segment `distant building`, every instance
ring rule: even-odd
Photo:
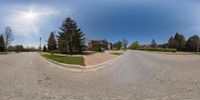
[[[163,46],[161,45],[157,45],[154,47],[153,47],[150,45],[142,45],[143,48],[159,48]]]
[[[112,43],[107,43],[109,42],[105,39],[101,40],[90,40],[88,43],[88,47],[87,45],[88,49],[89,49],[96,45],[100,45],[101,49],[105,50],[112,49]]]
[[[150,48],[152,46],[150,45],[142,45],[143,48]]]

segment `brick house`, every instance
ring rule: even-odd
[[[103,50],[113,49],[112,48],[112,43],[107,43],[109,42],[105,39],[101,40],[90,40],[88,43],[88,47],[87,45],[88,49],[89,49],[93,47],[95,45],[100,45]]]

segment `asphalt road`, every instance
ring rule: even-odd
[[[0,100],[200,100],[200,56],[190,55],[181,56],[169,55],[157,54],[145,52],[137,51],[127,51],[120,59],[119,61],[100,70],[89,72],[80,73],[67,71],[59,68],[55,67],[56,65],[49,63],[43,59],[36,53],[24,53],[4,55],[0,55]]]

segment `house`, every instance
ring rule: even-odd
[[[150,45],[142,45],[143,48],[150,48],[152,46]]]
[[[88,47],[87,45],[88,49],[89,49],[93,48],[95,45],[99,45],[102,50],[105,50],[112,49],[112,43],[107,43],[109,42],[105,39],[101,40],[90,40],[88,43]]]
[[[142,45],[143,48],[159,48],[163,46],[164,45],[157,45],[154,47],[150,45]]]

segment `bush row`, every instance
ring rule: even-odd
[[[137,50],[151,51],[155,51],[168,52],[177,52],[177,49],[171,48],[138,48]]]

